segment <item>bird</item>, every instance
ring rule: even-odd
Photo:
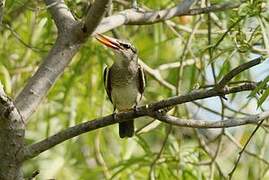
[[[145,75],[142,66],[138,62],[138,56],[137,49],[129,42],[122,40],[110,37],[100,34],[96,34],[95,38],[100,42],[111,49],[112,49],[114,55],[113,62],[112,66],[105,68],[103,76],[105,89],[109,99],[113,105],[114,108],[113,113],[117,110],[119,112],[125,112],[132,109],[136,109],[138,104],[141,100],[143,96],[144,91],[146,84],[145,79]],[[129,119],[119,123],[119,134],[120,138],[126,138],[134,136],[134,119]]]

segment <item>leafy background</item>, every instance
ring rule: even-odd
[[[222,173],[227,174],[232,168],[239,151],[248,139],[255,126],[251,125],[226,129],[224,135],[217,136],[220,130],[196,130],[188,128],[172,127],[149,118],[143,117],[136,121],[137,132],[135,137],[128,139],[119,139],[118,134],[118,126],[114,125],[79,136],[63,143],[42,154],[38,157],[28,161],[24,167],[25,176],[30,176],[36,170],[41,171],[36,179],[113,179],[143,179],[147,178],[166,179],[223,179]],[[217,81],[233,68],[253,58],[261,55],[266,56],[269,50],[269,0],[249,0],[242,4],[236,9],[217,12],[211,14],[211,32],[212,42],[208,44],[208,18],[207,14],[192,16],[176,17],[167,22],[150,25],[134,26],[122,26],[106,34],[127,39],[135,45],[139,51],[139,57],[151,68],[159,71],[163,78],[177,89],[179,94],[190,92],[191,90],[214,84],[214,77],[212,73],[213,64]],[[102,74],[105,66],[113,64],[113,54],[97,42],[94,38],[90,38],[75,57],[31,119],[26,131],[27,144],[36,142],[70,126],[109,114],[113,109],[104,91]],[[17,95],[31,76],[54,43],[57,33],[56,27],[43,2],[39,0],[10,0],[6,1],[3,25],[0,30],[0,79],[7,93],[13,98]],[[269,104],[266,100],[269,93],[268,89],[262,92],[260,87],[256,91],[227,96],[228,100],[222,103],[218,97],[181,105],[171,111],[179,117],[212,120],[219,120],[223,117],[240,117],[259,112],[269,108]],[[248,153],[244,153],[235,173],[234,179],[269,179],[269,145],[268,128],[268,120],[257,132],[247,148]],[[152,77],[148,75],[146,92],[142,105],[176,95],[176,91],[163,86]],[[266,84],[269,80],[269,63],[266,59],[262,64],[237,76],[233,81],[262,81]],[[180,1],[172,0],[141,0],[138,5],[152,9],[161,9],[175,6]],[[89,2],[85,0],[65,1],[74,15],[79,19],[85,14]],[[113,1],[112,13],[129,8],[128,1]],[[193,62],[183,67],[172,67],[170,63]],[[206,147],[214,152],[219,149],[216,159],[208,154]],[[225,3],[225,0],[211,0],[211,4]],[[195,7],[198,8],[205,5],[205,1],[199,1]],[[204,140],[208,145],[202,146]]]

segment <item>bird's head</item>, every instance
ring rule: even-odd
[[[125,61],[129,61],[136,60],[137,62],[137,51],[135,47],[130,43],[122,40],[120,40],[106,36],[101,34],[97,34],[96,37],[97,40],[106,46],[112,49],[117,57],[116,59],[119,60]]]

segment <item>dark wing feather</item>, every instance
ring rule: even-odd
[[[110,101],[111,101],[112,105],[113,104],[111,96],[112,85],[111,84],[111,72],[109,67],[106,67],[104,71],[104,78],[103,76],[104,80],[104,83],[105,89]]]
[[[142,67],[140,66],[142,65],[139,65],[138,70],[138,89],[141,95],[143,94],[146,84],[146,78]]]

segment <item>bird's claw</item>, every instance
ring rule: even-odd
[[[137,114],[138,110],[138,108],[136,104],[133,109],[135,114]]]
[[[117,113],[115,112],[114,111],[112,115],[114,120],[118,119],[117,118]]]

